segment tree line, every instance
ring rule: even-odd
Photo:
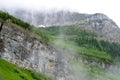
[[[9,20],[13,23],[19,25],[24,28],[30,30],[32,29],[32,26],[30,24],[19,19],[14,17],[14,16],[8,14],[8,13],[1,11],[0,12],[0,20],[3,21]]]

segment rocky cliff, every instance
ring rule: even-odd
[[[119,28],[114,21],[109,18],[105,15],[100,13],[95,13],[97,14],[94,14],[86,18],[83,18],[85,19],[81,21],[73,25],[75,25],[75,26],[80,28],[84,30],[85,28],[85,30],[89,30],[95,32],[98,36],[99,39],[102,40],[100,39],[105,40],[112,42],[116,42],[120,43],[120,34],[119,36],[120,32],[120,29]]]
[[[20,27],[14,24],[10,23],[5,23],[1,32],[0,33],[0,57],[21,67],[29,69],[32,69],[38,72],[41,72],[48,75],[49,76],[53,76],[51,77],[55,80],[74,80],[70,77],[69,76],[71,75],[70,70],[69,61],[69,57],[68,57],[60,51],[55,49],[51,46],[43,42],[42,39],[39,39],[35,37],[30,33],[27,31],[26,31]]]

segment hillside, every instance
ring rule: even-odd
[[[119,66],[120,54],[119,33],[119,29],[115,23],[110,19],[106,16],[102,14],[98,14],[90,15],[82,14],[81,19],[78,12],[78,15],[72,23],[68,25],[66,23],[62,25],[61,26],[58,20],[59,27],[57,23],[56,26],[52,26],[44,28],[38,28],[10,15],[7,13],[1,11],[0,14],[0,26],[3,22],[5,24],[3,24],[0,36],[0,57],[16,65],[17,66],[27,69],[31,69],[43,74],[50,76],[55,80],[119,80],[120,71]],[[4,66],[9,65],[12,65],[6,62]],[[23,71],[24,75],[25,73],[30,70],[27,70]],[[78,23],[74,21],[79,18]],[[28,76],[27,79],[28,79],[33,76]],[[18,68],[21,73],[22,69]],[[10,70],[11,74],[15,72],[11,71]],[[15,76],[19,78],[19,75]],[[8,71],[4,70],[2,70],[6,72]],[[2,59],[3,63],[5,62]],[[12,68],[15,66],[9,68],[13,69]],[[66,15],[68,15],[67,12]],[[74,19],[70,20],[71,21]]]
[[[49,44],[49,37],[47,37],[47,35],[42,34],[42,33],[39,29],[34,27],[35,26],[21,26],[26,23],[25,22],[12,16],[13,17],[7,13],[1,12],[2,16],[1,18],[0,25],[3,23],[2,29],[0,35],[0,56],[1,58],[6,60],[20,67],[27,69],[31,69],[36,71],[40,73],[42,73],[48,76],[50,76],[55,80],[64,79],[62,78],[69,80],[68,78],[71,78],[72,72],[68,72],[71,70],[69,65],[69,57],[67,56],[58,49]],[[8,20],[9,18],[10,20],[10,21]],[[20,24],[19,21],[21,22]],[[19,23],[16,23],[15,22],[17,22]]]
[[[119,80],[119,72],[113,71],[116,69],[118,70],[119,65],[116,65],[116,63],[118,63],[120,59],[120,51],[119,53],[120,48],[120,44],[116,43],[112,43],[107,41],[101,40],[99,40],[97,34],[94,33],[94,32],[87,30],[83,30],[79,28],[75,28],[75,26],[50,26],[52,27],[44,28],[40,28],[41,32],[44,34],[49,35],[50,41],[53,46],[53,43],[55,47],[61,49],[59,48],[63,49],[66,54],[72,55],[71,66],[73,67],[74,73],[76,76],[77,74],[76,80],[97,80],[95,79],[102,80]],[[115,65],[114,67],[112,66]],[[111,69],[112,67],[112,71]]]
[[[61,27],[57,26],[58,27],[54,26],[52,27],[44,28],[40,28],[41,32],[43,32],[43,34],[49,35],[52,45],[53,44],[57,42],[54,41],[58,40],[62,41],[57,43],[57,44],[54,44],[60,47],[61,46],[69,49],[69,48],[74,50],[78,53],[86,58],[85,56],[88,56],[87,59],[91,58],[92,59],[91,57],[93,57],[97,59],[98,59],[99,62],[102,61],[106,63],[112,63],[115,59],[120,57],[120,51],[119,53],[120,48],[120,44],[114,43],[114,42],[112,43],[107,41],[101,40],[99,40],[97,34],[91,31],[86,30],[82,30],[79,28],[75,28],[75,26],[65,26]],[[98,60],[94,60],[92,61],[96,61]]]

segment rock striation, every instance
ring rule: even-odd
[[[7,23],[3,25],[3,28],[1,32],[0,33],[0,57],[10,62],[26,69],[30,69],[34,70],[38,72],[40,72],[52,77],[55,80],[73,80],[73,79],[69,77],[71,75],[70,70],[69,61],[69,57],[65,56],[61,51],[57,50],[51,46],[46,43],[41,40],[43,39],[39,39],[35,37],[30,33],[24,30],[18,26],[17,26],[13,24]],[[71,79],[68,79],[69,78]]]

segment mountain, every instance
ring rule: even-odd
[[[16,9],[12,11],[11,11],[4,9],[6,11],[15,16],[16,16],[16,17],[28,22],[29,23],[36,26],[41,27],[41,25],[48,26],[46,27],[53,26],[59,26],[70,25],[74,25],[74,26],[82,28],[84,31],[84,29],[89,30],[91,30],[97,33],[98,36],[100,36],[99,39],[106,40],[112,42],[120,42],[120,30],[119,28],[113,20],[109,18],[105,15],[100,13],[92,14],[82,14],[77,12],[65,11],[43,11],[45,12],[41,11],[34,11],[22,9],[16,10]]]
[[[21,20],[1,11],[0,14],[0,25],[2,26],[1,30],[0,41],[0,57],[16,65],[17,66],[27,69],[31,69],[44,74],[53,78],[53,80],[119,80],[119,74],[120,76],[119,69],[120,52],[119,35],[119,29],[118,27],[113,21],[103,14],[98,13],[89,15],[90,14],[83,14],[71,12],[68,12],[69,14],[66,12],[62,11],[58,12],[54,12],[59,13],[62,17],[58,16],[60,20],[57,20],[57,17],[53,18],[52,16],[50,21],[46,22],[47,26],[49,23],[50,27],[41,28],[39,27],[35,27],[31,25],[26,22]],[[53,24],[51,22],[54,22],[54,20],[58,22]],[[62,18],[64,12],[65,13],[67,14]],[[68,17],[68,19],[61,19],[65,17]],[[0,75],[0,76],[5,75],[4,74]],[[49,14],[53,14],[53,13],[49,13]],[[111,36],[113,37],[109,37],[109,35]],[[71,16],[69,16],[70,13]],[[48,20],[51,18],[47,19]],[[63,20],[64,22],[61,21]]]

